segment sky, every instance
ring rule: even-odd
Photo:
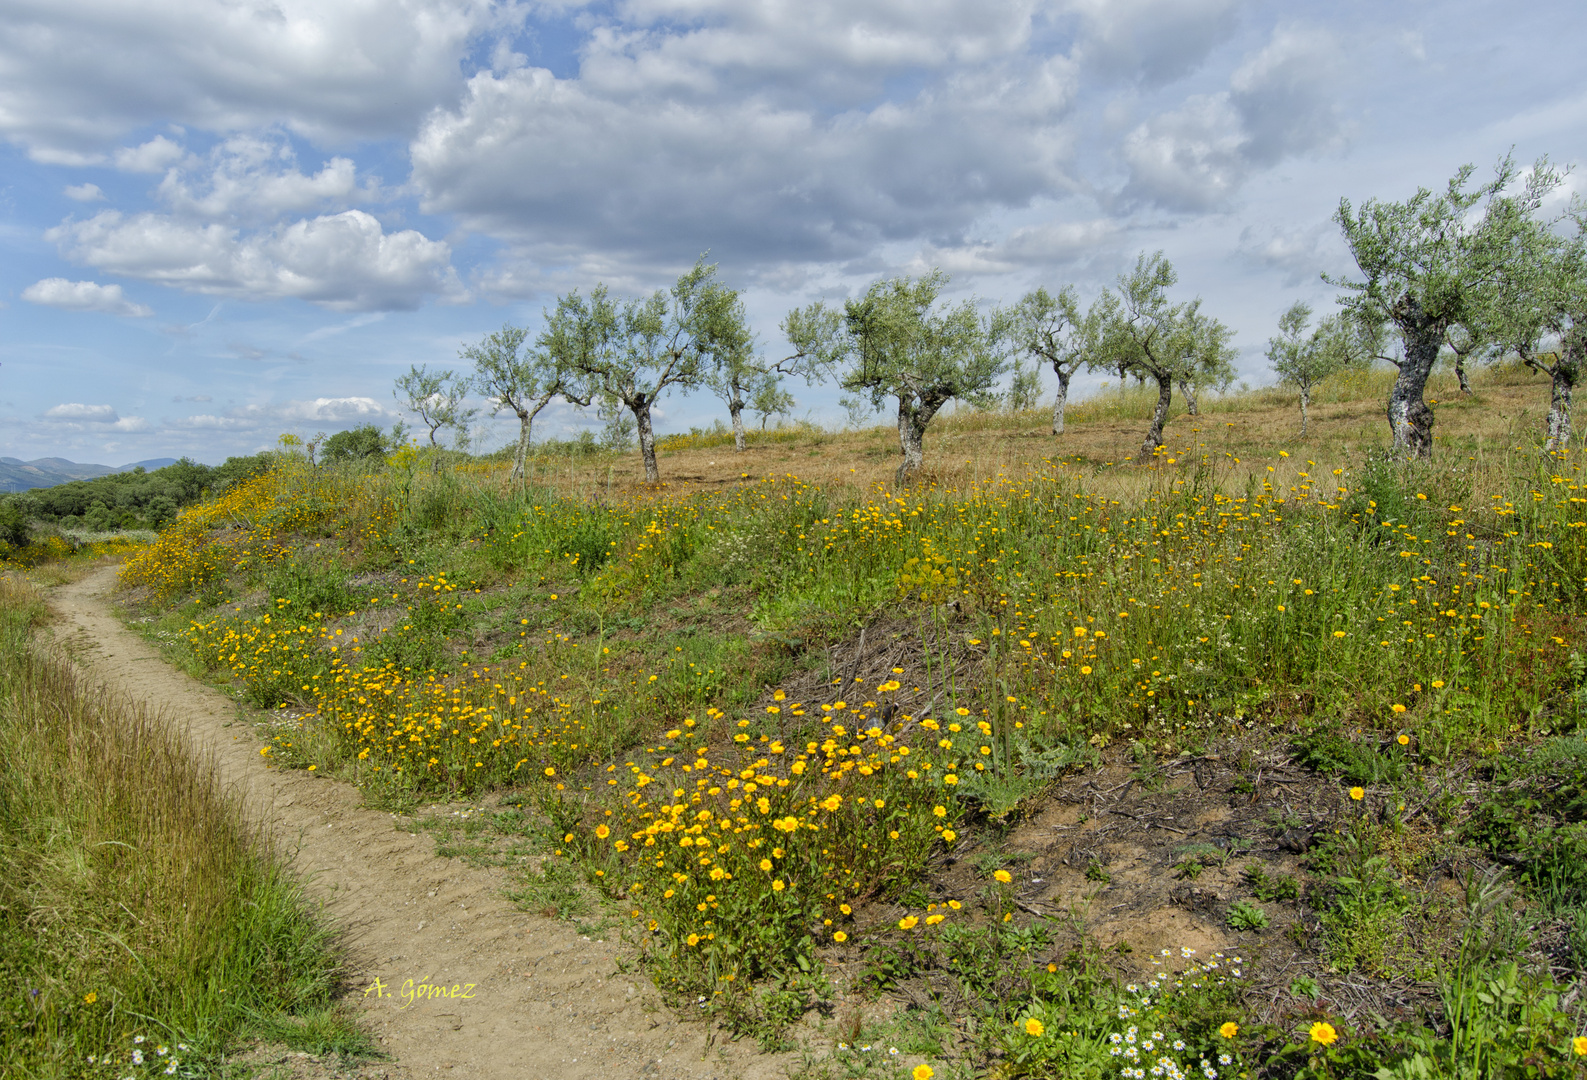
[[[1568,43],[1587,40],[1587,6],[1571,3],[1170,0],[632,0],[161,0],[5,0],[0,26],[0,457],[57,456],[109,465],[179,455],[210,463],[271,447],[283,432],[305,435],[403,419],[391,387],[411,365],[462,369],[458,351],[509,322],[536,332],[559,295],[604,283],[620,297],[666,288],[704,252],[742,297],[767,357],[790,351],[777,326],[792,307],[859,294],[875,279],[945,270],[951,298],[1010,304],[1034,287],[1074,285],[1086,302],[1146,252],[1162,250],[1180,274],[1174,293],[1234,328],[1242,381],[1271,383],[1263,351],[1282,311],[1299,298],[1326,312],[1338,291],[1320,279],[1355,269],[1331,219],[1341,200],[1403,199],[1471,162],[1484,174],[1506,153],[1574,168],[1587,154],[1587,76]],[[662,433],[712,424],[726,408],[700,392],[664,398],[656,415]],[[794,382],[795,415],[833,426],[845,421],[835,388]],[[565,437],[600,421],[559,406],[537,423],[537,435]],[[508,414],[478,431],[477,448],[504,445],[516,424]],[[1574,171],[1556,199],[1582,189]]]

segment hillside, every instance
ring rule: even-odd
[[[18,492],[48,487],[76,480],[85,480],[113,474],[132,471],[140,467],[148,472],[175,463],[175,458],[157,458],[114,467],[96,464],[84,464],[57,457],[48,457],[25,461],[10,457],[0,457],[0,492]]]

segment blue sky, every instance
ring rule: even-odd
[[[457,350],[507,322],[534,327],[559,293],[604,282],[621,295],[666,287],[705,250],[740,290],[768,354],[786,349],[776,325],[792,306],[852,294],[879,277],[946,269],[954,294],[1010,303],[1032,287],[1074,285],[1088,299],[1144,251],[1163,249],[1181,274],[1179,292],[1236,329],[1242,378],[1268,382],[1261,350],[1279,315],[1297,297],[1325,310],[1334,293],[1317,276],[1352,269],[1330,218],[1340,199],[1403,198],[1471,161],[1486,171],[1505,152],[1575,166],[1587,151],[1587,83],[1569,43],[1587,40],[1587,8],[1569,3],[1243,3],[1236,0],[636,0],[614,3],[492,3],[487,0],[175,0],[136,6],[115,0],[9,0],[0,21],[0,455],[110,463],[186,454],[208,463],[273,445],[278,436],[398,420],[391,382],[411,364],[457,366]],[[661,431],[711,423],[723,409],[704,393],[663,401]],[[836,391],[795,385],[796,414],[841,423]],[[563,435],[598,421],[561,408],[538,430]],[[488,448],[509,438],[506,420],[481,432]]]

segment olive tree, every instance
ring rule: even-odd
[[[948,401],[958,398],[985,406],[996,402],[995,384],[1008,367],[1002,346],[1006,336],[1006,318],[997,312],[983,318],[972,301],[939,305],[939,295],[949,279],[939,270],[915,280],[905,277],[875,282],[862,297],[845,301],[841,314],[819,302],[789,314],[781,327],[796,350],[790,361],[794,371],[843,366],[839,384],[856,407],[880,410],[889,398],[895,398],[902,459],[894,480],[901,487],[923,467],[923,437],[932,419]]]
[[[1325,279],[1350,291],[1341,302],[1349,314],[1366,323],[1393,322],[1403,338],[1403,358],[1388,357],[1399,369],[1388,398],[1387,415],[1395,452],[1410,459],[1431,457],[1434,414],[1423,398],[1426,384],[1451,328],[1473,325],[1497,285],[1497,278],[1544,195],[1559,183],[1559,175],[1541,160],[1523,181],[1519,192],[1506,193],[1520,176],[1512,158],[1505,157],[1488,183],[1469,188],[1473,166],[1459,168],[1441,194],[1422,187],[1404,203],[1369,199],[1357,209],[1343,198],[1334,217],[1362,275],[1362,280]]]
[[[574,371],[542,347],[526,348],[527,330],[505,324],[501,330],[488,335],[479,343],[460,350],[459,357],[474,363],[474,385],[491,401],[493,415],[506,408],[518,417],[520,425],[511,474],[512,479],[522,479],[525,474],[525,463],[535,417],[557,397],[580,406],[588,406],[591,397],[579,387]]]
[[[1504,349],[1513,350],[1523,363],[1550,378],[1550,404],[1546,427],[1547,448],[1552,451],[1568,448],[1572,437],[1571,402],[1573,391],[1587,364],[1587,213],[1576,211],[1576,235],[1563,240],[1544,223],[1532,219],[1517,234],[1517,250],[1500,271],[1496,293],[1486,312],[1485,331],[1494,335]]]
[[[725,337],[718,343],[715,362],[704,375],[703,384],[725,403],[729,409],[736,452],[743,452],[746,444],[742,414],[747,407],[761,413],[763,417],[782,408],[780,384],[782,373],[776,364],[768,364],[756,352],[754,339],[749,332],[741,301],[735,301],[735,318],[724,323]],[[768,406],[765,410],[758,407],[757,403]]]
[[[1095,364],[1101,321],[1110,309],[1105,302],[1097,302],[1083,317],[1080,313],[1074,287],[1066,286],[1055,296],[1040,287],[1024,296],[1008,313],[1009,329],[1013,346],[1024,354],[1051,365],[1058,382],[1052,417],[1052,434],[1064,434],[1066,403],[1072,378],[1081,368]]]
[[[1163,443],[1162,434],[1171,407],[1173,384],[1226,384],[1232,378],[1234,351],[1227,343],[1234,332],[1217,320],[1200,313],[1200,299],[1175,304],[1168,301],[1167,290],[1177,283],[1177,275],[1161,252],[1139,255],[1134,271],[1119,278],[1117,296],[1107,292],[1100,299],[1092,334],[1091,363],[1100,368],[1130,373],[1156,381],[1159,397],[1139,456],[1149,460]]]
[[[771,416],[787,416],[795,405],[795,399],[791,393],[783,389],[779,381],[764,381],[759,386],[748,406],[759,416],[761,429],[764,431],[767,422]]]
[[[1279,336],[1268,340],[1266,355],[1272,368],[1283,384],[1293,385],[1299,392],[1303,439],[1307,435],[1312,390],[1327,377],[1353,364],[1369,362],[1381,351],[1382,327],[1365,326],[1341,314],[1325,317],[1310,335],[1305,334],[1313,311],[1309,305],[1297,300],[1279,319]]]
[[[467,447],[469,426],[479,411],[465,404],[471,381],[465,376],[459,376],[451,370],[430,371],[427,365],[410,366],[410,371],[396,379],[393,395],[403,408],[417,415],[427,428],[431,447],[438,447],[437,432],[449,427],[456,431],[456,447],[461,450]]]
[[[701,258],[669,291],[658,291],[649,297],[613,302],[603,284],[595,288],[587,301],[576,292],[560,298],[539,343],[554,360],[585,381],[588,391],[612,408],[623,407],[633,414],[647,482],[659,481],[651,412],[656,401],[672,387],[687,389],[699,386],[712,365],[719,363],[748,337],[738,293],[717,281],[715,265],[707,266]]]

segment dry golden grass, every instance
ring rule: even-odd
[[[1275,467],[1274,483],[1288,485],[1302,469],[1315,475],[1360,462],[1367,453],[1389,446],[1385,401],[1395,373],[1383,369],[1345,374],[1323,383],[1314,396],[1308,435],[1302,440],[1297,394],[1276,387],[1201,397],[1201,416],[1187,416],[1179,396],[1165,434],[1165,456],[1156,463],[1135,463],[1156,391],[1142,386],[1108,390],[1069,406],[1065,435],[1052,436],[1048,407],[1015,413],[958,408],[941,415],[926,434],[924,485],[957,490],[1000,475],[1013,477],[1059,465],[1087,478],[1088,490],[1137,493],[1167,468],[1194,468],[1205,458],[1220,464],[1219,486],[1237,487]],[[658,452],[662,493],[681,494],[789,474],[835,492],[891,487],[899,458],[898,437],[892,426],[881,426],[842,432],[811,431],[796,439],[758,440],[754,431],[744,453],[735,453],[730,441],[719,445]],[[1437,412],[1435,461],[1468,461],[1480,473],[1488,455],[1541,439],[1549,389],[1547,378],[1514,364],[1474,372],[1472,397],[1461,397],[1453,372],[1436,373],[1426,391]],[[637,451],[538,464],[533,481],[575,498],[622,499],[648,491]]]

